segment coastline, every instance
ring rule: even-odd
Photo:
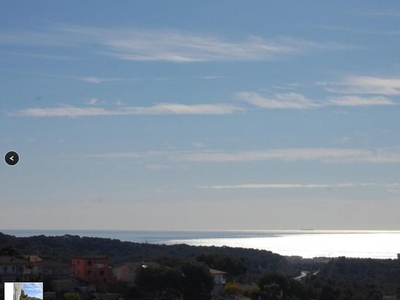
[[[356,258],[395,259],[400,251],[400,231],[365,231],[345,231],[309,230],[249,231],[144,231],[127,230],[123,231],[103,230],[0,230],[0,232],[18,237],[27,237],[39,235],[52,236],[74,235],[90,237],[107,238],[130,242],[166,245],[186,244],[192,246],[206,246],[227,247],[267,250],[285,256],[300,256],[304,258],[325,257],[338,257],[342,256]]]

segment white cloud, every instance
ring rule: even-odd
[[[108,82],[120,82],[135,81],[139,81],[139,79],[133,78],[101,78],[92,76],[89,76],[85,77],[70,77],[70,78],[78,80],[85,82],[97,84]]]
[[[111,153],[93,154],[87,155],[88,157],[99,158],[139,158],[143,156],[143,154],[136,152],[114,152],[116,153]]]
[[[270,109],[309,109],[320,108],[328,106],[367,106],[390,105],[396,105],[396,103],[385,97],[381,96],[371,97],[355,96],[355,95],[332,98],[327,101],[321,102],[316,102],[309,99],[304,95],[297,93],[291,93],[275,94],[272,96],[263,96],[255,92],[241,92],[236,94],[236,98],[242,100],[259,108]]]
[[[277,160],[290,162],[295,161],[309,161],[314,160],[326,163],[353,163],[357,162],[378,163],[400,163],[400,153],[396,152],[390,152],[382,150],[373,151],[361,149],[331,148],[293,148],[289,149],[281,149],[261,151],[226,152],[202,152],[182,154],[174,159],[192,162],[239,162],[262,161]]]
[[[324,86],[326,90],[333,93],[354,94],[366,94],[389,95],[400,95],[400,78],[396,77],[388,78],[368,76],[348,76],[337,82],[318,82],[315,84],[319,85]]]
[[[195,142],[193,142],[192,145],[196,148],[204,148],[205,147],[204,143],[197,141]]]
[[[96,53],[123,60],[146,61],[193,62],[208,61],[264,61],[281,59],[288,56],[303,54],[308,54],[313,51],[320,50],[344,49],[349,47],[334,43],[319,43],[306,40],[280,37],[273,39],[267,39],[251,36],[242,40],[228,40],[217,36],[204,34],[162,29],[158,30],[152,30],[125,28],[105,28],[81,26],[59,25],[44,32],[24,31],[0,32],[0,43],[24,46],[34,45],[38,46],[79,47],[85,46],[84,49]]]
[[[92,105],[96,105],[98,103],[98,99],[96,98],[91,98],[87,103],[87,104]]]
[[[95,77],[78,77],[80,78],[76,78],[78,79],[85,82],[93,83],[98,84],[103,82],[103,80],[99,78]]]
[[[372,186],[382,186],[387,187],[392,184],[376,183],[350,183],[328,184],[317,184],[289,183],[267,184],[262,184],[252,183],[250,184],[224,185],[216,185],[199,187],[197,188],[214,189],[284,189],[321,189],[344,188],[359,187]]]
[[[389,105],[396,105],[396,103],[389,99],[385,97],[379,96],[381,97],[370,97],[350,96],[342,96],[344,97],[332,98],[329,101],[330,104],[338,106],[368,106]]]
[[[48,117],[76,117],[99,116],[132,115],[158,115],[162,114],[165,115],[169,114],[182,115],[219,115],[230,114],[243,111],[243,109],[234,105],[224,104],[202,104],[190,105],[174,103],[161,103],[146,107],[120,107],[116,109],[94,108],[85,108],[73,106],[65,106],[54,108],[30,108],[21,110],[16,113],[9,113],[10,116]]]
[[[341,137],[334,140],[340,143],[346,143],[350,141],[350,138],[348,136],[342,137]]]
[[[201,76],[196,78],[200,79],[209,80],[224,79],[229,78],[225,76]]]
[[[163,158],[171,162],[178,163],[184,162],[205,163],[234,163],[264,161],[280,161],[287,162],[318,161],[324,163],[400,163],[400,152],[397,151],[380,149],[374,151],[362,149],[334,148],[290,148],[286,149],[279,149],[260,151],[249,151],[227,152],[206,150],[188,151],[156,151],[134,152],[122,152],[91,154],[85,156],[96,158],[130,158],[137,159],[142,158],[151,159],[152,157]],[[400,183],[392,183],[387,185],[388,188],[395,188],[400,186]],[[377,185],[374,183],[364,183],[361,185],[368,186]]]
[[[237,98],[245,101],[257,107],[269,109],[307,109],[314,108],[322,106],[308,99],[304,96],[300,94],[296,93],[292,93],[276,94],[271,97],[264,97],[257,93],[253,92],[241,92],[236,94]]]

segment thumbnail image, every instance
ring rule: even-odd
[[[4,284],[4,300],[43,300],[43,283],[33,282],[8,282]]]

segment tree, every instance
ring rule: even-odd
[[[20,300],[25,300],[29,299],[28,295],[26,294],[25,293],[23,289],[21,291]]]
[[[205,263],[208,267],[226,272],[228,273],[228,278],[231,279],[238,276],[242,275],[246,273],[247,269],[244,264],[244,259],[236,257],[232,255],[220,254],[202,254],[196,257],[197,261]]]
[[[63,295],[65,300],[81,300],[81,298],[79,294],[78,293],[74,293],[70,292],[68,293],[66,293]]]
[[[10,256],[19,257],[20,255],[19,251],[14,247],[10,245],[6,245],[0,249],[0,256]]]
[[[184,287],[183,300],[207,300],[211,299],[211,293],[214,287],[214,279],[211,274],[208,267],[202,263],[194,261],[189,261],[182,264],[183,281]]]
[[[223,293],[223,294],[231,296],[238,296],[242,294],[242,288],[240,284],[231,282],[228,282],[224,287],[222,291]]]
[[[150,268],[142,268],[139,272],[135,282],[139,290],[143,293],[154,298],[159,298],[163,300],[168,300],[181,299],[183,292],[183,278],[182,274],[179,270],[168,268],[163,267],[157,268]]]

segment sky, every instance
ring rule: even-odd
[[[268,2],[264,1],[178,1],[85,1],[51,2],[15,1],[0,3],[0,154],[13,150],[19,153],[20,161],[16,166],[0,165],[0,229],[187,230],[262,230],[311,228],[324,230],[400,230],[400,108],[400,3],[396,1],[338,1],[334,3],[307,1]]]
[[[43,299],[43,283],[22,283],[22,290],[24,290],[25,294],[26,294],[30,297],[34,297],[36,298]]]

